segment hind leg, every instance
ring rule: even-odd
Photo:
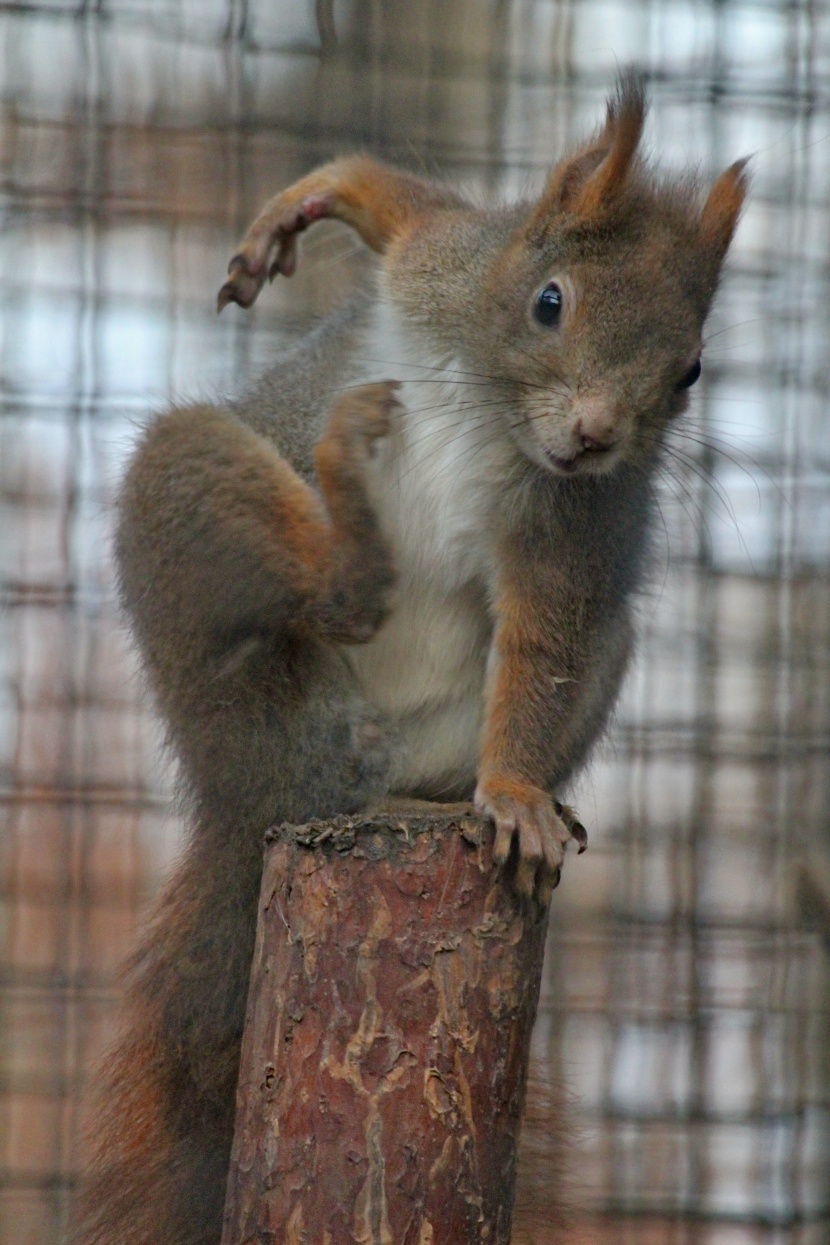
[[[132,964],[122,1011],[122,1035],[100,1078],[92,1160],[80,1204],[77,1241],[86,1245],[218,1245],[233,1120],[234,1094],[260,888],[263,836],[270,823],[351,810],[385,787],[384,747],[372,737],[373,720],[353,689],[340,654],[327,640],[368,640],[387,610],[393,567],[367,498],[365,471],[375,441],[386,433],[396,403],[392,384],[348,391],[338,401],[316,452],[322,500],[263,439],[215,406],[174,410],[150,426],[130,468],[121,496],[118,553],[122,593],[180,760],[193,815],[187,851],[159,901]]]

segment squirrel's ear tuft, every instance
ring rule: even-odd
[[[737,161],[724,171],[714,182],[699,219],[699,227],[705,243],[714,251],[718,265],[722,262],[734,234],[749,186],[748,157]]]
[[[623,189],[642,135],[647,109],[644,87],[641,78],[631,70],[620,77],[615,96],[608,102],[606,120],[599,144],[607,149],[607,154],[592,176],[586,181],[570,209],[578,214],[589,216],[601,210]]]
[[[531,220],[531,231],[541,231],[552,216],[564,212],[574,215],[590,217],[611,204],[624,187],[641,137],[647,108],[642,79],[632,71],[620,76],[615,95],[608,103],[605,124],[599,135],[584,149],[559,163],[550,174],[545,190]]]

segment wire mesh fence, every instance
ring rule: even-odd
[[[707,175],[754,151],[754,190],[708,342],[693,413],[672,444],[661,492],[661,532],[653,582],[642,602],[640,651],[610,736],[575,797],[592,831],[591,852],[570,865],[556,902],[536,1052],[569,1087],[580,1128],[584,1203],[615,1219],[609,1241],[820,1242],[830,1241],[830,823],[830,469],[827,361],[830,357],[830,3],[793,0],[606,0],[364,0],[273,4],[262,0],[101,1],[0,5],[0,289],[0,879],[0,1240],[23,1244],[62,1240],[79,1159],[80,1094],[93,1056],[111,1030],[118,964],[129,947],[140,912],[176,851],[179,833],[155,726],[115,611],[109,541],[113,489],[138,422],[169,400],[238,389],[277,346],[342,297],[365,258],[345,232],[322,226],[292,284],[275,285],[253,314],[212,315],[215,292],[241,228],[266,196],[334,152],[358,147],[442,174],[481,194],[509,194],[539,179],[553,155],[594,125],[618,64],[636,63],[647,73],[653,103],[648,139],[669,167],[697,161]]]

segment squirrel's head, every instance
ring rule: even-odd
[[[442,268],[433,268],[433,298],[421,290],[436,337],[459,342],[465,366],[494,381],[512,431],[526,455],[555,474],[599,473],[650,457],[670,420],[686,408],[688,391],[701,373],[702,331],[746,193],[745,161],[739,161],[720,175],[706,195],[693,177],[665,181],[653,174],[639,152],[646,107],[642,86],[635,76],[622,77],[601,131],[584,147],[561,161],[552,171],[537,202],[498,214],[456,210],[433,222],[430,261],[435,266],[435,232],[443,233]],[[413,270],[426,233],[399,252],[411,294]]]

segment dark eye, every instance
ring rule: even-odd
[[[689,370],[679,382],[675,386],[676,390],[681,391],[689,388],[699,379],[702,369],[700,357],[698,358]]]
[[[559,286],[552,281],[538,294],[533,310],[534,318],[545,327],[552,327],[556,325],[560,318],[563,305],[563,295]]]

